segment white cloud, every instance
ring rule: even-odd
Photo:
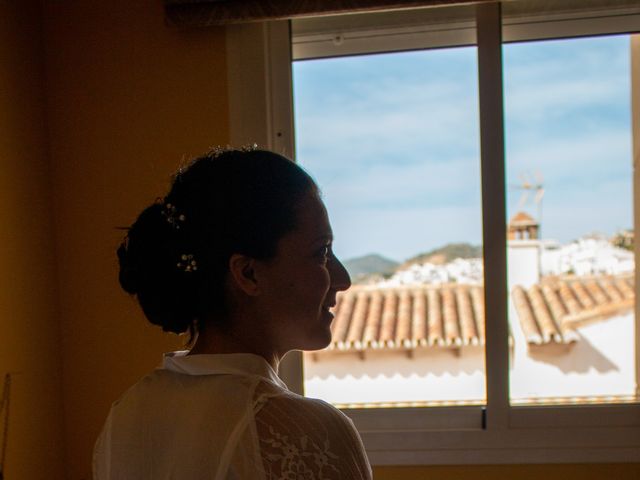
[[[628,105],[630,92],[628,39],[612,38],[603,39],[583,39],[560,42],[542,42],[535,44],[515,44],[505,46],[505,105],[507,118],[511,121],[530,124],[576,113],[586,108],[603,107],[610,109],[616,105]]]
[[[609,130],[594,133],[590,132],[575,132],[570,136],[559,138],[550,139],[536,132],[531,132],[513,143],[508,143],[507,156],[507,167],[510,178],[524,171],[540,170],[549,181],[553,178],[563,181],[588,177],[595,181],[600,177],[594,176],[615,172],[631,171],[631,131]]]
[[[605,107],[619,102],[621,96],[628,100],[628,80],[617,78],[611,81],[605,78],[584,78],[576,80],[562,79],[533,86],[520,85],[509,92],[505,99],[506,117],[508,121],[523,122],[530,124],[542,121],[548,122],[552,119],[570,115],[576,110],[597,107]]]
[[[301,161],[311,163],[322,160],[313,155],[332,156],[342,156],[352,164],[386,155],[403,154],[405,158],[418,157],[427,149],[441,151],[444,157],[453,146],[459,149],[478,150],[478,130],[477,97],[475,92],[467,88],[464,82],[454,84],[437,82],[416,84],[410,80],[400,83],[394,80],[383,79],[379,81],[369,81],[359,86],[357,97],[339,94],[329,99],[317,98],[318,106],[299,112],[296,125],[298,146]]]
[[[335,234],[335,252],[341,258],[346,259],[374,252],[396,260],[403,260],[409,257],[452,242],[467,242],[475,244],[481,243],[481,220],[476,209],[472,207],[424,208],[411,208],[391,209],[375,212],[359,209],[339,210],[328,207]]]
[[[465,108],[455,106],[444,108],[444,102],[440,105],[424,106],[414,105],[402,111],[400,109],[349,115],[339,118],[308,118],[299,124],[299,129],[306,132],[299,135],[302,156],[307,152],[332,150],[348,157],[351,161],[366,160],[384,154],[393,154],[397,152],[410,152],[414,157],[427,148],[445,149],[455,144],[458,148],[477,149],[478,144],[477,125],[473,126],[473,119],[468,118]]]
[[[332,177],[325,182],[320,178],[320,186],[326,198],[344,205],[358,206],[362,208],[384,204],[388,206],[414,206],[421,202],[429,206],[433,206],[452,203],[468,202],[470,197],[480,202],[480,162],[474,158],[462,158],[444,162],[434,162],[426,157],[423,162],[396,167],[392,162],[361,169],[356,176]]]
[[[349,72],[334,70],[341,65],[332,64],[329,84],[318,67],[308,85],[296,84],[296,96],[304,95],[304,101],[296,101],[298,158],[320,181],[335,227],[337,252],[347,258],[376,251],[400,260],[450,241],[481,242],[479,159],[479,133],[476,81],[466,69],[464,78],[449,74],[422,71],[417,64],[392,70],[386,62],[376,64],[374,59],[358,58],[358,67]],[[507,182],[517,184],[519,174],[540,171],[545,179],[543,234],[565,241],[595,230],[608,232],[630,226],[631,204],[631,138],[628,126],[629,82],[628,49],[620,39],[593,39],[571,43],[506,45]],[[508,206],[513,210],[521,192],[508,189]]]

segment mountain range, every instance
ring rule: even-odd
[[[413,264],[433,263],[439,265],[445,264],[450,262],[457,258],[478,258],[482,257],[482,246],[467,244],[469,243],[451,243],[414,256],[401,263],[395,261],[376,253],[371,254],[346,260],[343,263],[345,267],[353,279],[357,279],[370,275],[375,275],[388,276],[392,274],[397,270],[406,268]]]

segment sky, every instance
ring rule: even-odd
[[[476,48],[458,48],[300,61],[293,65],[296,157],[319,183],[333,225],[335,253],[345,260],[374,252],[399,261],[451,242],[482,243],[481,214],[479,124]],[[631,157],[629,36],[606,37],[507,44],[504,48],[505,136],[508,217],[513,215],[522,203],[522,190],[517,188],[524,180],[545,185],[540,211],[531,196],[519,208],[537,216],[542,213],[542,236],[564,242],[595,232],[611,235],[621,228],[632,228],[632,170]]]

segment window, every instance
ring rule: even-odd
[[[476,404],[485,403],[482,233],[476,47],[458,47],[295,62],[293,68],[297,160],[317,179],[331,215],[335,236],[334,249],[352,275],[353,288],[339,295],[331,347],[323,351],[304,354],[305,393],[339,405]]]
[[[633,232],[630,35],[615,35],[512,43],[504,46],[506,159],[509,230],[508,258],[511,299],[509,314],[512,326],[520,318],[522,329],[512,329],[516,347],[511,362],[510,393],[513,404],[564,403],[618,403],[636,400]]]
[[[545,269],[549,268],[541,259],[556,256],[562,245],[543,245],[535,244],[540,231],[525,218],[506,226],[516,214],[521,192],[530,192],[531,200],[524,201],[534,219],[537,213],[535,198],[544,184],[543,236],[551,223],[552,189],[556,174],[566,168],[566,158],[549,162],[554,168],[537,174],[536,165],[521,161],[527,146],[554,145],[548,139],[559,127],[543,135],[532,128],[526,143],[516,137],[513,120],[517,118],[517,87],[528,86],[529,90],[519,94],[536,98],[536,83],[529,84],[518,78],[517,51],[531,46],[557,48],[602,40],[616,41],[622,37],[581,38],[595,35],[626,34],[640,31],[639,9],[630,2],[589,2],[589,10],[580,2],[555,2],[554,10],[540,11],[540,6],[549,2],[505,2],[501,19],[499,4],[480,5],[476,21],[475,8],[465,7],[300,20],[293,23],[293,59],[337,57],[368,53],[415,51],[401,54],[427,58],[467,51],[477,51],[479,123],[480,161],[474,181],[482,187],[482,233],[486,330],[486,396],[456,403],[450,394],[441,407],[411,406],[416,398],[397,398],[390,401],[397,408],[383,408],[374,400],[374,408],[345,408],[358,426],[373,464],[424,464],[635,461],[640,454],[640,416],[638,402],[638,316],[626,310],[627,335],[617,329],[609,330],[611,321],[587,321],[584,327],[570,321],[580,322],[588,301],[578,299],[580,284],[547,285],[536,290],[522,289],[523,304],[533,308],[541,299],[548,317],[558,326],[558,317],[575,314],[566,324],[596,347],[581,328],[602,329],[594,338],[611,335],[628,344],[623,389],[583,393],[577,401],[562,392],[539,390],[544,381],[518,385],[521,357],[515,349],[526,329],[514,322],[511,282],[524,272],[506,267],[518,263],[508,250],[507,233],[515,235],[522,246],[515,254]],[[288,71],[289,61],[281,42],[288,42],[288,28],[282,24],[267,24],[255,30],[256,38],[236,30],[236,40],[266,45],[272,56],[259,58],[266,89],[251,87],[250,92],[270,91],[271,95],[255,103],[254,110],[264,108],[264,122],[248,135],[235,135],[234,142],[258,140],[274,149],[292,155],[294,141]],[[630,204],[639,184],[623,157],[613,170],[627,187],[614,189],[626,219],[620,221],[620,244],[629,244],[629,235],[623,231],[633,227]],[[631,281],[615,277],[612,284],[587,282],[582,286],[594,303],[600,291],[601,304],[630,301]],[[566,295],[567,288],[582,310],[563,304],[564,311],[552,311],[552,294]],[[292,356],[284,368],[300,389],[303,372],[299,356]],[[604,175],[595,175],[596,182],[584,190],[595,195],[608,185]],[[615,143],[614,149],[630,148],[631,139],[638,140],[627,120],[626,140]],[[608,125],[594,126],[603,116],[595,110],[585,119],[598,133]],[[232,91],[231,125],[247,125],[235,120]],[[534,351],[539,345],[525,340],[525,351]],[[555,334],[534,323],[540,336]],[[574,350],[579,344],[567,342],[555,346]],[[541,77],[537,85],[553,83],[554,78]],[[551,115],[540,102],[540,117]],[[320,165],[330,178],[332,165]],[[562,369],[546,360],[546,369]],[[247,89],[236,78],[233,88]],[[256,74],[244,76],[249,83],[256,80]],[[301,147],[297,154],[313,157]],[[626,109],[635,101],[626,96]],[[349,63],[347,58],[327,61]],[[356,404],[351,398],[339,403]],[[565,209],[577,205],[565,201]],[[605,366],[602,373],[616,371]],[[581,108],[591,109],[589,100]],[[633,54],[639,59],[640,48]],[[326,190],[335,186],[320,185]]]

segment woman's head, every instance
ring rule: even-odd
[[[124,290],[136,296],[148,320],[170,332],[197,331],[200,322],[213,317],[219,321],[227,317],[229,305],[225,286],[228,278],[230,258],[235,254],[267,262],[278,254],[279,242],[286,234],[295,230],[299,223],[300,205],[308,198],[319,198],[317,186],[307,173],[288,159],[271,152],[260,150],[229,150],[213,152],[197,159],[176,174],[168,194],[144,210],[130,228],[126,239],[117,251],[120,264],[120,283]]]
[[[296,227],[282,236],[278,242],[275,256],[261,260],[234,253],[230,261],[230,287],[244,308],[244,314],[237,317],[234,324],[244,347],[253,347],[250,351],[263,354],[266,358],[276,358],[293,349],[314,350],[326,347],[331,339],[331,325],[334,315],[329,311],[337,303],[337,293],[350,287],[350,276],[332,251],[333,235],[325,206],[316,193],[304,195],[296,207]]]

